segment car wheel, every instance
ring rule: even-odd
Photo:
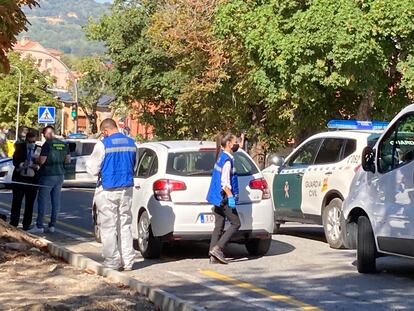
[[[327,241],[331,248],[339,249],[344,247],[343,239],[341,231],[341,222],[342,204],[342,200],[338,198],[335,198],[327,205],[323,211],[322,219],[323,223],[324,230]]]
[[[138,248],[144,258],[159,258],[161,254],[162,244],[158,239],[153,236],[151,225],[147,211],[144,211],[140,216],[138,222]]]
[[[245,245],[247,250],[250,255],[255,256],[262,256],[266,254],[270,248],[272,239],[270,238],[266,238],[268,239],[251,239],[247,241]]]
[[[360,216],[358,219],[357,247],[357,266],[358,272],[363,273],[372,273],[376,272],[376,261],[377,253],[373,231],[369,219],[365,216]]]
[[[274,234],[278,234],[280,232],[280,228],[281,224],[277,223],[274,225],[274,229],[273,232]]]

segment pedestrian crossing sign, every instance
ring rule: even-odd
[[[55,107],[50,107],[42,106],[38,108],[38,123],[45,124],[54,124],[55,122],[55,114],[56,110]]]

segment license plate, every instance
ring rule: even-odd
[[[215,221],[215,215],[213,214],[200,214],[199,217],[199,222],[202,223],[214,223]]]

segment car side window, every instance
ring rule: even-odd
[[[342,160],[348,157],[356,151],[357,145],[357,141],[354,139],[347,139],[345,144],[343,157],[342,157],[341,161]]]
[[[339,162],[341,159],[342,150],[346,141],[345,139],[333,138],[325,138],[319,150],[315,160],[314,164],[329,164]]]
[[[303,146],[292,156],[288,162],[287,166],[290,167],[302,166],[307,165],[312,165],[321,143],[322,139],[318,139],[310,141]]]
[[[402,166],[410,162],[414,159],[414,114],[409,114],[402,117],[389,132],[388,132],[380,143],[378,149],[379,150],[378,167],[379,172],[385,173]]]
[[[138,152],[140,153],[139,160],[138,168],[136,172],[136,177],[145,178],[149,177],[150,175],[151,167],[156,156],[155,152],[149,149],[143,149],[141,154],[141,150]]]

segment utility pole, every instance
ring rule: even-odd
[[[19,140],[18,139],[19,127],[19,116],[20,112],[21,94],[22,77],[22,73],[19,67],[12,65],[11,66],[11,67],[17,70],[19,74],[18,93],[17,106],[16,125],[15,141]]]

